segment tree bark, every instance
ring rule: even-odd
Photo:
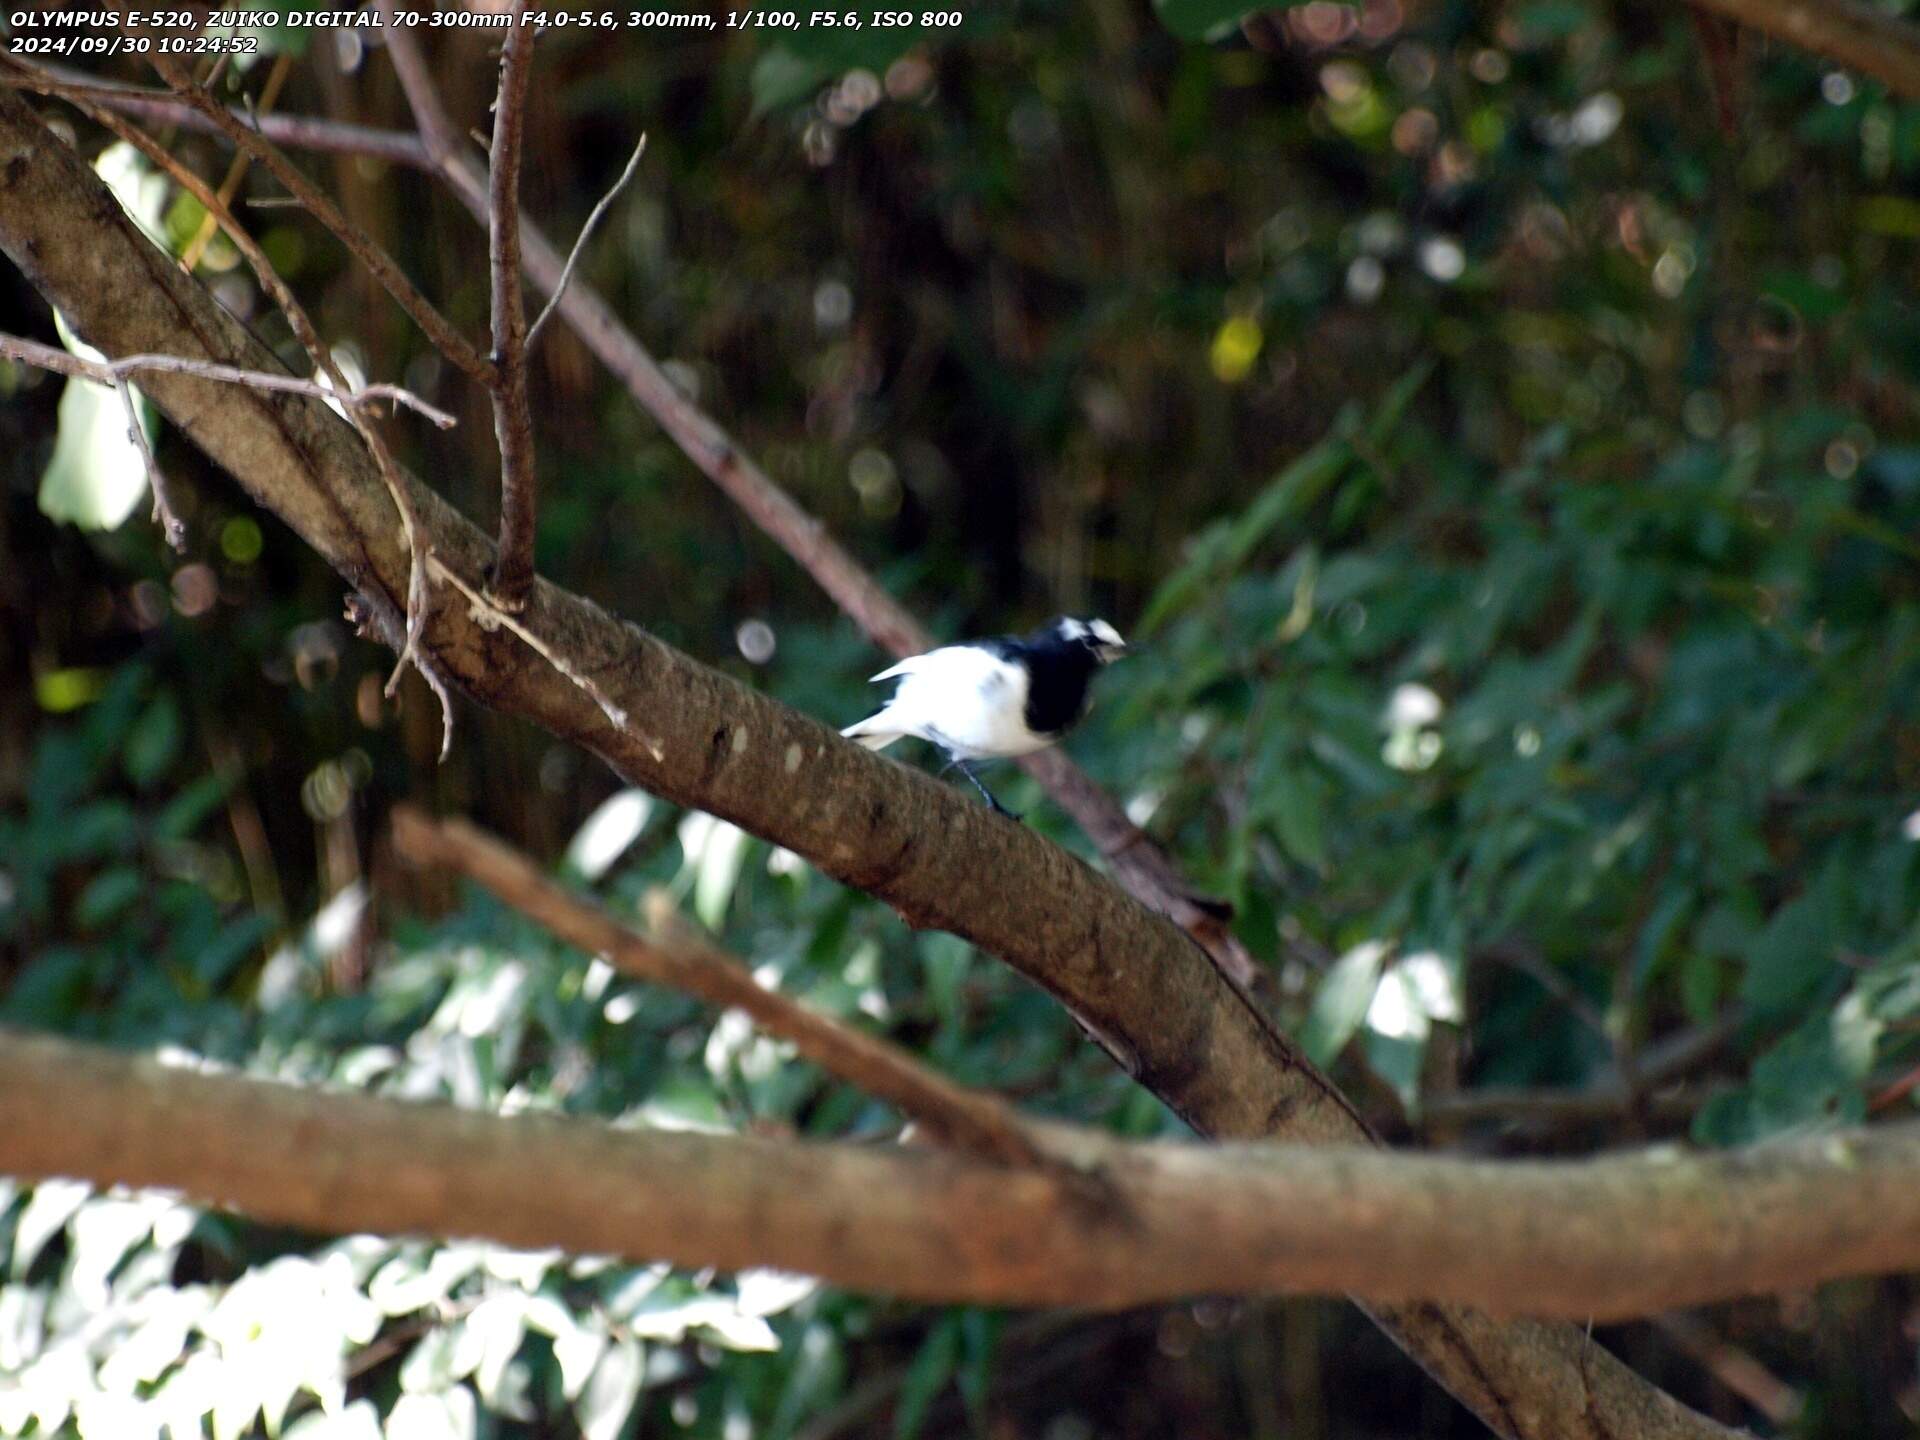
[[[1910,22],[1856,0],[1689,0],[1696,8],[1720,15],[1885,83],[1895,94],[1920,98],[1920,31]]]
[[[0,1172],[168,1187],[272,1221],[326,1233],[478,1235],[511,1245],[733,1269],[771,1264],[855,1289],[934,1302],[1123,1308],[1203,1295],[1354,1294],[1381,1302],[1470,1302],[1488,1311],[1614,1320],[1861,1274],[1920,1268],[1920,1123],[1810,1138],[1732,1154],[1685,1154],[1672,1147],[1574,1162],[1503,1161],[1388,1153],[1367,1147],[1123,1142],[1091,1131],[1042,1126],[1050,1162],[1020,1167],[965,1151],[627,1129],[580,1117],[495,1115],[190,1070],[74,1042],[0,1030]]]
[[[459,599],[437,590],[420,643],[434,669],[484,705],[528,719],[603,756],[622,776],[673,802],[698,807],[794,850],[833,877],[885,899],[913,926],[945,928],[1004,960],[1058,997],[1116,1060],[1204,1135],[1350,1142],[1367,1136],[1355,1110],[1301,1052],[1223,978],[1189,937],[1052,844],[926,776],[841,740],[832,730],[714,672],[586,600],[539,581],[522,621],[593,680],[630,719],[617,725],[596,700],[501,631],[484,629]],[[93,172],[11,91],[0,89],[0,246],[83,337],[109,355],[173,353],[256,370],[281,368],[260,343],[139,234]],[[359,439],[321,401],[236,388],[189,375],[153,374],[142,387],[184,433],[314,548],[366,602],[390,643],[400,644],[409,561],[392,501]],[[1496,1322],[1476,1313],[1423,1305],[1371,1312],[1408,1352],[1503,1436],[1702,1436],[1728,1433],[1642,1381],[1571,1327]],[[477,586],[493,559],[488,539],[424,484],[404,476],[426,543],[443,563]]]

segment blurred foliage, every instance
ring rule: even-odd
[[[1681,1135],[1717,1145],[1911,1110],[1920,1031],[1920,315],[1920,107],[1751,36],[1722,95],[1682,13],[1571,0],[1313,5],[1254,15],[1208,0],[1021,0],[944,27],[558,31],[543,37],[526,201],[554,236],[570,236],[643,128],[651,148],[582,272],[774,475],[945,633],[1016,628],[1055,610],[1098,611],[1143,641],[1071,748],[1201,884],[1230,898],[1277,1012],[1394,1138],[1537,1154]],[[410,1098],[819,1136],[889,1136],[896,1118],[728,1018],[625,982],[479,898],[393,866],[382,816],[397,797],[476,815],[625,909],[661,885],[767,977],[1035,1110],[1145,1136],[1179,1127],[1089,1048],[1055,1006],[950,936],[920,936],[761,841],[641,798],[545,737],[467,709],[448,765],[423,691],[381,700],[387,656],[346,636],[334,577],[163,426],[157,444],[193,533],[178,559],[139,521],[83,532],[41,514],[42,475],[139,497],[125,448],[75,469],[59,381],[0,364],[0,1021]],[[0,1192],[0,1434],[184,1436],[745,1435],[1473,1435],[1478,1429],[1342,1308],[1200,1305],[1109,1319],[923,1311],[759,1274],[726,1279],[490,1247],[297,1236],[160,1199],[51,1184]],[[870,650],[557,330],[540,357],[543,570],[786,701],[840,723],[863,712]],[[1908,1435],[1920,1408],[1912,1285],[1893,1280],[1712,1311],[1712,1332],[1779,1377],[1800,1408],[1777,1434]],[[450,437],[390,425],[410,464],[483,519],[497,472],[487,412],[316,228],[291,211],[245,211],[347,365],[413,387],[462,417]],[[479,232],[421,177],[324,157],[311,167],[473,334],[486,315]],[[358,35],[287,28],[267,48],[298,54],[280,108],[406,125],[384,58]],[[1732,1422],[1763,1424],[1726,1378],[1655,1326],[1608,1332],[1641,1372]],[[1612,1120],[1452,1119],[1461,1094],[1593,1091],[1626,1080],[1632,1100]],[[452,112],[471,123],[492,94],[487,35],[435,36]],[[290,360],[297,353],[228,245],[211,245],[198,272]],[[182,253],[202,213],[133,174],[165,244]],[[1044,834],[1082,844],[1022,776],[994,783]],[[0,321],[53,338],[51,318],[7,270]],[[218,175],[226,155],[184,134],[180,153]],[[222,82],[252,97],[264,72],[235,66]]]

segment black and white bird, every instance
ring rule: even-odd
[[[1025,636],[991,637],[939,648],[903,660],[871,677],[873,682],[899,681],[892,699],[881,710],[841,732],[870,749],[879,750],[903,737],[917,737],[940,747],[996,811],[1010,815],[980,781],[973,768],[977,761],[1025,756],[1055,743],[1087,713],[1094,673],[1128,651],[1116,628],[1104,620],[1061,616]]]

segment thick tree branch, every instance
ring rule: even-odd
[[[1366,1134],[1350,1104],[1172,923],[1144,909],[1071,855],[927,776],[858,747],[559,588],[536,580],[525,625],[574,661],[650,733],[614,725],[591,696],[460,605],[430,605],[420,643],[433,664],[486,705],[530,720],[601,755],[617,772],[668,800],[701,808],[792,849],[835,878],[883,898],[913,924],[945,928],[1003,959],[1059,998],[1127,1071],[1207,1135],[1350,1143]],[[141,236],[83,161],[44,127],[15,93],[0,88],[0,247],[87,340],[108,353],[181,353],[253,370],[273,363],[260,344]],[[249,391],[188,375],[152,375],[147,392],[189,437],[348,579],[398,647],[410,558],[381,478],[358,436],[317,400]],[[1503,1436],[1559,1437],[1599,1426],[1643,1439],[1727,1433],[1641,1381],[1572,1326],[1498,1321],[1471,1311],[1420,1304],[1371,1312],[1410,1353]],[[402,474],[430,547],[453,572],[478,578],[492,559],[487,539],[429,488]],[[586,293],[574,285],[562,307]]]
[[[762,1265],[807,1272],[851,1288],[933,1301],[1123,1307],[1206,1294],[1354,1293],[1385,1302],[1455,1301],[1491,1310],[1607,1320],[1920,1265],[1920,1126],[1881,1127],[1710,1156],[1660,1150],[1576,1162],[1474,1161],[1358,1148],[1130,1143],[1056,1127],[1055,1143],[1074,1154],[1080,1173],[1008,1167],[951,1151],[618,1129],[579,1117],[497,1116],[182,1069],[60,1039],[0,1031],[0,1173],[169,1187],[264,1218],[317,1231],[479,1235],[512,1244],[733,1269]]]
[[[393,835],[399,855],[415,865],[453,867],[573,946],[607,957],[616,968],[641,980],[673,988],[716,1005],[740,1010],[766,1031],[792,1042],[801,1055],[835,1076],[893,1104],[947,1142],[1006,1163],[1040,1164],[1042,1150],[1012,1108],[995,1098],[945,1080],[890,1042],[865,1034],[761,985],[745,967],[677,924],[670,909],[647,916],[654,934],[644,937],[620,924],[593,902],[572,895],[539,872],[529,861],[476,827],[458,820],[435,822],[405,806],[393,814]]]
[[[522,289],[519,190],[527,93],[532,71],[534,30],[526,18],[529,0],[515,0],[508,13],[512,24],[503,48],[494,116],[487,214],[493,351],[490,389],[500,461],[500,520],[496,559],[488,590],[490,601],[511,614],[522,612],[534,573],[534,549],[537,509],[537,479],[527,371],[527,323]]]

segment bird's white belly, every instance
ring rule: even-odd
[[[912,721],[912,732],[944,747],[961,759],[1007,758],[1033,753],[1051,742],[1027,729],[1024,716],[1028,678],[1019,668],[990,655],[964,651],[943,662],[905,676],[889,711]]]

